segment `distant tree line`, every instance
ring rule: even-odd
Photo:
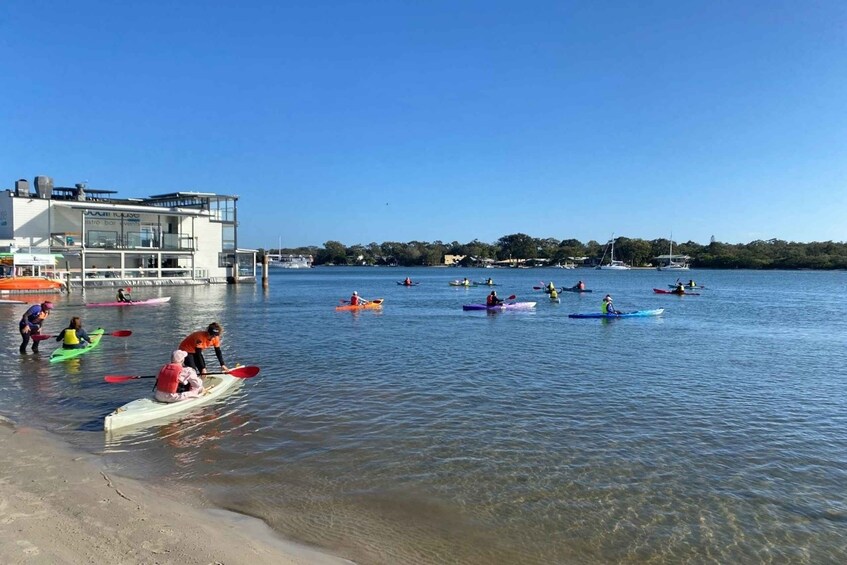
[[[465,266],[481,265],[485,259],[522,261],[528,264],[566,264],[576,257],[587,257],[586,261],[577,264],[594,265],[599,263],[608,245],[593,240],[586,243],[573,239],[536,238],[519,233],[502,237],[494,243],[486,243],[475,240],[468,243],[450,242],[389,242],[347,246],[337,241],[327,241],[323,247],[314,246],[266,250],[271,253],[312,255],[315,265],[367,265],[432,266],[444,264],[445,255],[465,256],[460,265]],[[753,241],[746,244],[730,244],[718,242],[702,245],[691,241],[684,243],[674,242],[674,255],[688,255],[692,268],[740,269],[847,269],[847,242],[820,242],[802,243],[771,239]],[[635,238],[617,237],[615,241],[615,258],[633,266],[657,265],[656,257],[669,254],[669,239],[646,240]]]

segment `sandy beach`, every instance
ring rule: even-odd
[[[261,521],[233,513],[204,507],[202,501],[185,492],[170,493],[164,488],[109,474],[99,465],[96,457],[75,452],[46,433],[32,428],[18,427],[0,417],[0,555],[0,562],[7,564],[55,563],[236,564],[348,564],[352,562],[280,538]]]

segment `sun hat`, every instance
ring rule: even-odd
[[[186,351],[180,350],[176,350],[172,352],[171,361],[175,363],[182,363],[188,355]]]

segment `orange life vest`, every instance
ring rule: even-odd
[[[176,393],[178,388],[179,380],[179,376],[184,366],[180,363],[171,363],[162,367],[158,375],[156,386],[157,390],[167,393]]]

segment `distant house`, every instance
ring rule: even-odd
[[[465,259],[466,255],[453,255],[446,254],[444,257],[444,266],[457,266],[461,261]]]

